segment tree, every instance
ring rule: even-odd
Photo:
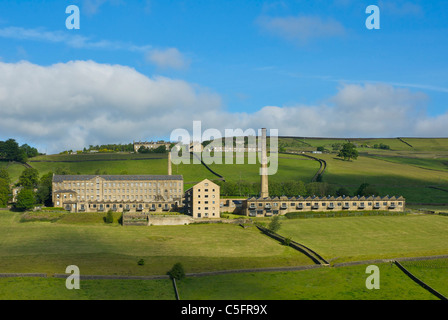
[[[10,193],[9,182],[2,178],[0,178],[0,207],[6,207],[10,198]]]
[[[39,182],[39,174],[36,168],[27,168],[26,167],[19,178],[19,185],[24,187],[27,188],[32,188],[32,189],[37,187]]]
[[[280,217],[277,215],[278,216],[274,216],[268,226],[268,229],[273,232],[277,232],[280,229],[281,225],[280,221]]]
[[[358,152],[355,145],[351,143],[345,143],[340,151],[339,150],[338,157],[342,157],[343,159],[348,161],[352,159],[356,160],[358,157]]]
[[[8,139],[8,140],[1,143],[0,144],[0,157],[6,160],[13,161],[15,161],[25,163],[27,160],[27,155],[25,150],[20,148],[17,142],[13,139]]]
[[[11,181],[8,171],[7,172],[6,168],[1,168],[0,171],[0,179],[4,179],[9,185],[11,182]]]
[[[355,196],[357,195],[362,196],[370,196],[374,195],[377,196],[379,195],[379,192],[372,186],[367,183],[362,183],[364,184],[361,184],[356,193]]]
[[[107,213],[105,220],[106,223],[108,224],[112,224],[114,219],[113,215],[113,211],[111,210],[110,209]]]
[[[39,154],[38,150],[35,148],[31,147],[27,144],[22,144],[24,145],[20,146],[20,150],[25,153],[28,158],[35,157]]]
[[[36,202],[35,196],[34,192],[30,189],[29,188],[25,188],[21,190],[17,196],[15,206],[16,209],[23,211],[29,210],[33,208]]]
[[[181,280],[185,277],[185,272],[182,264],[180,263],[176,263],[168,273],[167,273],[172,279]]]
[[[336,190],[336,196],[348,196],[350,194],[349,190],[344,187],[340,187],[340,188]]]
[[[49,207],[53,206],[52,199],[52,184],[53,174],[54,173],[50,172],[42,176],[39,182],[37,190],[36,197],[37,202],[43,204],[48,207]]]

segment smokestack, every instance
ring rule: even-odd
[[[168,153],[168,175],[171,176],[172,174],[172,170],[171,155],[171,150],[169,150]]]
[[[260,196],[261,198],[265,198],[269,197],[268,186],[268,176],[267,155],[267,139],[266,128],[262,128],[261,147],[261,189]]]

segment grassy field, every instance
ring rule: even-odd
[[[443,295],[447,297],[448,295],[448,259],[439,259],[435,260],[411,261],[400,263],[415,276]]]
[[[182,262],[187,272],[197,272],[215,270],[303,265],[312,264],[311,260],[291,248],[279,245],[271,239],[264,236],[255,228],[244,229],[240,226],[223,224],[215,225],[203,224],[184,226],[123,227],[116,224],[110,226],[103,223],[98,218],[82,223],[64,219],[56,222],[32,222],[20,223],[20,213],[0,213],[0,273],[16,272],[27,273],[64,273],[66,266],[76,264],[84,274],[127,275],[164,275],[176,262]],[[136,263],[141,259],[145,260],[144,266],[140,266]]]
[[[448,255],[448,217],[425,215],[408,215],[406,216],[380,216],[313,219],[283,219],[279,233],[309,247],[317,252],[333,264],[342,262],[405,257],[412,257],[438,255]]]
[[[366,266],[355,266],[335,268],[323,268],[291,272],[277,272],[234,274],[195,278],[187,278],[177,283],[180,297],[186,300],[303,300],[431,300],[438,299],[411,280],[394,265],[386,264],[379,264],[380,274],[380,290],[368,290],[365,284],[367,277]]]
[[[327,169],[324,175],[324,181],[333,184],[346,186],[351,192],[355,192],[361,183],[368,183],[372,185],[383,195],[403,195],[409,202],[420,203],[448,203],[448,193],[440,190],[427,188],[430,186],[435,186],[443,188],[448,188],[448,171],[444,170],[432,170],[405,163],[397,163],[369,157],[360,157],[355,161],[343,161],[331,154],[323,154],[318,156],[327,162]]]
[[[176,299],[171,280],[91,280],[81,281],[80,286],[80,290],[67,290],[65,284],[65,279],[49,278],[5,278],[0,280],[0,300],[121,300],[174,300]]]
[[[323,268],[299,271],[281,272],[240,273],[199,277],[188,277],[176,283],[181,300],[224,300],[233,301],[256,300],[437,300],[437,298],[411,280],[393,264],[378,264],[380,272],[380,289],[374,290],[368,290],[364,284],[368,276],[365,265],[334,268]],[[65,285],[65,280],[52,278],[6,278],[0,280],[0,300],[175,300],[174,291],[170,280],[82,280],[80,284],[80,290],[66,290]],[[439,270],[434,279],[438,288],[446,288],[446,284],[441,283],[444,277]]]

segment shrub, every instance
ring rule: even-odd
[[[138,262],[139,267],[140,266],[143,266],[145,263],[144,259],[140,259]]]
[[[113,217],[113,213],[110,209],[107,213],[107,215],[105,219],[105,222],[109,224],[112,224],[114,219]]]
[[[283,243],[284,244],[282,245],[289,246],[291,242],[291,238],[289,237],[285,238],[284,237]]]
[[[273,232],[277,232],[280,228],[281,225],[279,221],[279,216],[274,216],[269,224],[268,229]]]
[[[181,280],[185,277],[185,272],[183,267],[181,263],[176,263],[168,273],[167,273],[172,279]]]

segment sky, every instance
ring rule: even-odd
[[[213,128],[225,134],[225,129],[278,129],[279,136],[332,137],[447,137],[448,113],[448,1],[364,0],[267,1],[205,0],[176,1],[172,0],[75,0],[19,1],[1,0],[0,5],[0,140],[15,138],[20,144],[27,143],[48,154],[69,150],[79,150],[90,145],[170,139],[172,131],[181,128],[193,134],[193,121],[201,121],[202,130]],[[365,24],[370,15],[365,9],[371,4],[379,7],[380,29],[368,29]],[[65,10],[70,4],[79,7],[80,29],[67,29],[66,20],[72,15]]]

